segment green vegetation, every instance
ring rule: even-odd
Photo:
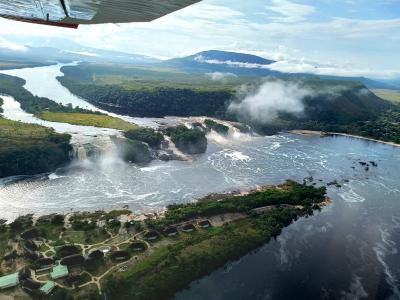
[[[381,89],[372,89],[371,91],[376,95],[381,98],[392,102],[396,104],[399,104],[400,102],[400,90]]]
[[[3,102],[4,103],[2,98],[0,96],[0,113],[4,112],[3,111],[3,107],[2,109]]]
[[[12,60],[2,60],[4,59],[0,60],[0,70],[19,69],[21,68],[36,67],[49,65],[49,63],[38,62],[34,61],[30,61]]]
[[[227,135],[229,131],[229,127],[215,121],[210,119],[206,119],[204,122],[205,126],[206,124],[207,129],[216,131],[217,132],[220,134],[225,135]]]
[[[45,111],[40,114],[39,117],[44,120],[56,122],[60,122],[73,124],[78,125],[99,127],[108,128],[112,128],[122,130],[127,130],[137,128],[138,126],[118,118],[106,115],[101,114],[85,113],[75,113],[55,112]]]
[[[252,209],[263,206],[284,204],[293,205],[302,205],[310,207],[314,204],[324,201],[326,192],[325,188],[315,188],[311,186],[303,185],[289,181],[285,185],[279,188],[268,188],[264,190],[253,192],[243,196],[230,196],[218,201],[211,199],[205,199],[195,203],[169,205],[164,218],[156,220],[149,220],[149,223],[154,227],[159,229],[168,225],[179,223],[197,217],[208,217],[224,213],[243,213],[250,214]]]
[[[105,229],[100,229],[96,227],[84,231],[66,230],[63,235],[63,239],[68,242],[82,244],[94,244],[102,242],[110,237],[110,236]]]
[[[0,93],[9,95],[15,98],[21,104],[21,108],[25,111],[34,115],[39,116],[42,112],[46,111],[59,112],[76,112],[92,113],[94,112],[79,108],[73,108],[72,105],[66,106],[57,103],[53,101],[46,98],[34,96],[28,91],[23,87],[25,81],[17,77],[10,76],[8,75],[0,74]]]
[[[65,76],[57,79],[72,92],[83,97],[93,104],[106,110],[141,117],[161,117],[170,115],[179,116],[191,116],[211,115],[215,117],[220,117],[224,116],[226,109],[225,103],[234,95],[235,90],[234,86],[216,85],[203,75],[203,81],[188,74],[169,70],[154,70],[134,69],[123,67],[113,67],[106,65],[89,65],[85,64],[74,67],[62,67]]]
[[[221,201],[212,201],[200,202],[193,204],[169,206],[165,220],[181,220],[193,217],[199,217],[235,211],[249,212],[252,217],[247,219],[228,223],[221,227],[204,230],[198,230],[190,234],[183,234],[172,244],[156,248],[151,256],[122,273],[115,273],[109,276],[105,282],[104,289],[108,296],[114,299],[155,299],[159,300],[172,298],[175,293],[185,287],[192,281],[209,273],[229,261],[237,258],[260,246],[271,238],[280,234],[282,228],[289,225],[292,221],[303,215],[312,214],[311,206],[322,202],[325,198],[325,188],[307,187],[294,182],[290,182],[281,189],[271,188],[244,196],[230,197],[217,204]],[[278,205],[275,210],[266,214],[259,215],[251,213],[251,208],[273,204]],[[300,205],[304,208],[293,206],[282,206],[287,203]]]
[[[113,142],[116,144],[119,156],[124,160],[128,162],[137,163],[148,163],[152,160],[151,154],[147,145],[142,142],[134,140],[123,139],[116,137],[112,137]]]
[[[197,154],[204,153],[207,148],[207,140],[204,132],[196,128],[190,129],[183,125],[181,125],[174,127],[169,127],[164,130],[166,135],[168,135],[179,150],[185,153],[190,154]]]
[[[44,216],[40,217],[37,221],[36,224],[36,228],[38,228],[40,232],[40,235],[49,240],[57,240],[62,232],[64,231],[64,217],[65,216],[56,214],[56,215]],[[50,249],[48,249],[46,251],[42,251],[45,252]]]
[[[124,133],[125,137],[131,140],[135,140],[147,143],[150,147],[155,148],[160,148],[161,143],[164,139],[163,135],[160,133],[151,128],[147,128],[137,127],[139,128],[130,129],[128,130]]]
[[[30,175],[52,171],[68,162],[70,158],[69,154],[72,149],[69,143],[71,137],[66,134],[58,134],[52,129],[37,125],[27,124],[0,118],[0,151],[0,177],[4,177],[16,175]]]
[[[383,114],[376,120],[370,121],[358,122],[351,124],[340,131],[341,132],[345,132],[347,133],[361,136],[400,144],[400,111],[388,111]]]

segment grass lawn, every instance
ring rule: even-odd
[[[397,104],[400,104],[400,90],[381,89],[372,89],[372,92],[382,99],[390,101]]]
[[[110,237],[108,233],[102,230],[103,229],[96,228],[95,230],[85,231],[80,231],[68,230],[64,233],[63,238],[63,239],[73,243],[86,244],[96,244],[102,242]]]
[[[90,126],[106,128],[110,128],[122,130],[134,129],[139,127],[137,125],[130,123],[118,118],[109,116],[108,115],[81,113],[74,113],[52,112],[47,111],[41,113],[40,118],[49,121],[67,123],[77,125]]]
[[[20,140],[26,139],[36,139],[45,138],[49,136],[54,130],[39,125],[22,123],[23,122],[14,121],[3,118],[0,117],[0,139],[5,138],[3,139],[8,139],[12,138]]]

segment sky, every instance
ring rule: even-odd
[[[400,78],[400,0],[322,0],[318,1],[304,0],[204,0],[196,4],[149,23],[111,24],[83,26],[76,30],[21,23],[0,19],[0,47],[11,47],[23,49],[23,45],[42,46],[71,47],[77,43],[85,46],[148,55],[163,59],[188,55],[205,50],[213,49],[237,51],[255,54],[279,61],[273,67],[278,70],[289,72],[305,71],[315,73],[330,73],[334,75],[365,76],[375,78]]]

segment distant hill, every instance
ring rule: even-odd
[[[279,72],[272,71],[266,68],[266,66],[275,62],[275,61],[266,59],[255,55],[233,52],[214,50],[200,52],[186,57],[171,59],[163,62],[164,65],[193,73],[208,73],[215,72],[232,73],[239,76],[262,76],[274,74],[279,74]]]
[[[189,56],[183,59],[190,60],[202,60],[198,58],[200,57],[204,60],[212,61],[213,60],[223,62],[235,62],[252,64],[267,65],[275,62],[276,61],[266,59],[255,55],[248,54],[236,52],[223,51],[217,50],[208,50],[210,51],[205,51]]]
[[[232,73],[238,76],[274,76],[282,78],[304,77],[339,80],[348,81],[357,81],[362,83],[369,88],[390,89],[395,89],[400,87],[391,82],[382,82],[363,77],[344,77],[329,75],[317,75],[306,73],[286,73],[270,70],[268,67],[276,61],[266,59],[255,55],[233,52],[214,50],[210,50],[201,52],[185,57],[168,60],[162,63],[168,66],[192,73],[210,73],[215,72]]]
[[[103,50],[92,48],[83,47],[79,48],[75,47],[70,50],[59,49],[51,47],[35,47],[25,46],[17,49],[5,48],[6,47],[0,48],[0,61],[7,62],[7,61],[20,62],[34,62],[42,64],[54,62],[67,62],[78,61],[123,63],[143,65],[153,63],[158,63],[157,59],[148,56],[124,53],[115,51]]]

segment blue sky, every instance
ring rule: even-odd
[[[319,1],[301,0],[206,0],[150,23],[113,24],[90,26],[82,26],[77,30],[62,29],[0,20],[0,47],[29,44],[34,45],[58,45],[59,38],[88,46],[150,55],[163,58],[181,56],[204,50],[214,49],[242,51],[256,54],[279,61],[275,68],[286,71],[305,71],[346,75],[363,75],[371,77],[383,78],[400,77],[400,0],[323,0]]]

